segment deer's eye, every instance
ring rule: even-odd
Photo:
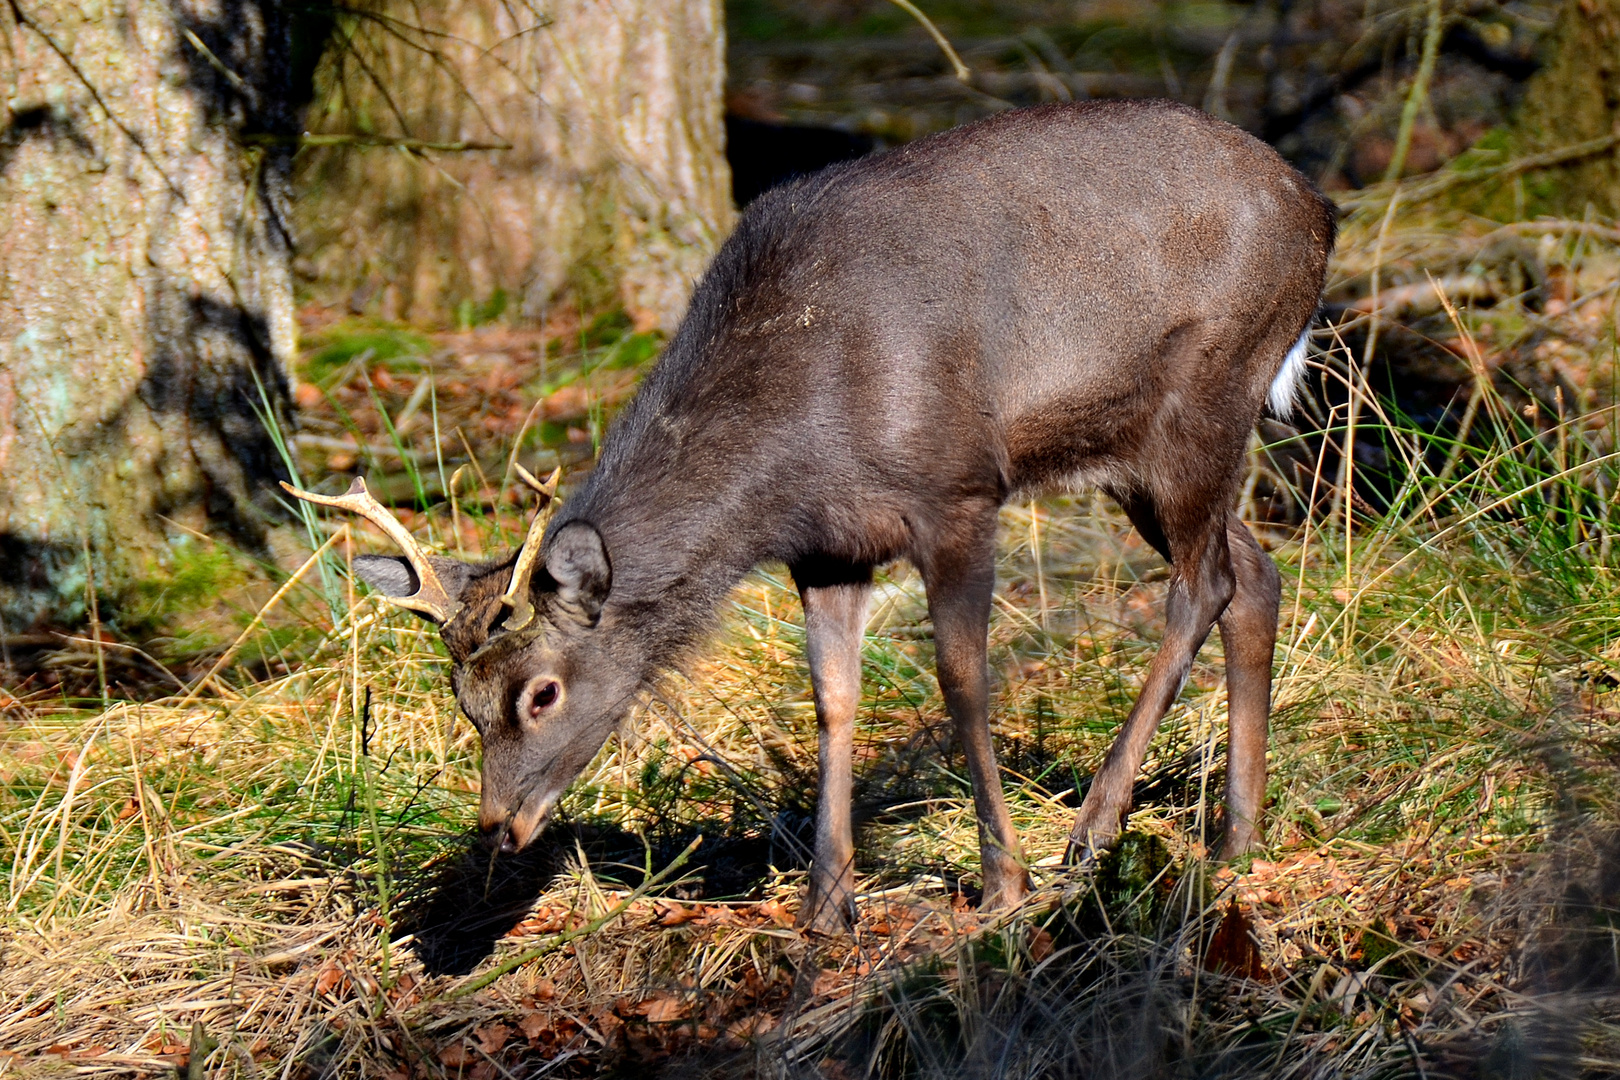
[[[541,677],[530,682],[520,700],[520,718],[524,720],[536,720],[560,701],[563,689],[555,679]]]

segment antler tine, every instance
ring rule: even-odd
[[[554,469],[544,482],[539,480],[518,462],[512,461],[513,466],[520,479],[540,496],[542,507],[555,497],[555,493],[560,480],[561,470],[560,466]]]
[[[357,476],[343,496],[324,496],[301,490],[284,481],[280,484],[288,493],[304,501],[356,513],[380,528],[401,550],[417,577],[419,585],[415,593],[406,597],[384,597],[394,604],[425,615],[442,624],[453,618],[462,608],[463,604],[450,596],[426,556],[411,534],[394,515],[371,496],[363,478]]]
[[[556,490],[560,480],[561,468],[555,469],[543,483],[514,461],[513,465],[521,480],[539,495],[540,501],[516,560],[508,588],[501,598],[501,603],[513,612],[504,623],[507,630],[517,630],[527,626],[534,614],[530,596],[530,585],[534,568],[539,559],[544,531],[550,519]]]

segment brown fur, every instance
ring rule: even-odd
[[[873,567],[902,557],[920,567],[932,610],[941,687],[971,765],[987,904],[1016,902],[1027,882],[989,741],[986,636],[993,587],[996,508],[1018,494],[1089,480],[1109,492],[1172,565],[1165,638],[1139,699],[1079,811],[1070,847],[1085,856],[1117,834],[1146,746],[1215,622],[1226,640],[1232,723],[1225,850],[1239,852],[1258,840],[1278,590],[1276,569],[1230,510],[1247,442],[1274,376],[1315,312],[1334,236],[1332,209],[1308,183],[1258,140],[1192,109],[1157,101],[1051,106],[1008,113],[793,183],[754,202],[698,287],[685,322],[607,439],[597,469],[551,522],[533,592],[538,617],[522,630],[504,630],[490,601],[509,575],[501,564],[458,573],[468,608],[446,631],[458,699],[485,739],[483,826],[506,844],[522,845],[648,684],[701,640],[725,594],[756,564],[787,563],[804,597],[822,748],[823,786],[806,922],[819,930],[842,926],[854,885],[847,799],[861,629]]]

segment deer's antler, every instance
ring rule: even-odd
[[[534,568],[539,559],[544,532],[551,515],[547,510],[552,509],[561,471],[560,467],[554,470],[543,483],[514,460],[513,465],[521,480],[538,494],[540,501],[514,565],[509,587],[501,598],[501,603],[511,610],[511,614],[504,622],[506,630],[518,630],[529,624],[534,614],[530,596],[530,585]]]
[[[394,604],[425,615],[442,624],[451,620],[463,607],[460,601],[450,596],[426,556],[408,530],[391,512],[372,497],[363,478],[357,476],[343,496],[323,496],[301,490],[284,481],[280,484],[288,493],[304,501],[356,513],[378,527],[400,548],[418,580],[417,592],[405,597],[384,597]]]

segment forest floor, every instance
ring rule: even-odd
[[[1124,840],[1094,872],[1059,861],[1078,797],[1133,700],[1162,625],[1165,568],[1109,505],[1083,495],[1007,507],[991,640],[1000,762],[1037,889],[1017,912],[976,911],[977,846],[968,785],[943,717],[919,580],[903,566],[881,577],[865,644],[858,752],[860,923],[849,937],[815,940],[795,932],[814,788],[815,733],[797,598],[777,567],[740,585],[703,660],[661,686],[572,788],[544,838],[520,858],[493,860],[474,838],[478,744],[448,695],[442,649],[426,624],[347,590],[341,560],[381,539],[312,517],[307,537],[328,559],[242,569],[199,539],[187,581],[149,596],[152,625],[195,603],[185,665],[99,634],[1,698],[0,841],[7,859],[0,951],[0,1075],[322,1077],[676,1076],[1559,1075],[1620,1069],[1616,754],[1620,749],[1620,590],[1611,571],[1617,448],[1615,302],[1620,233],[1591,219],[1492,222],[1431,203],[1386,214],[1372,190],[1345,222],[1305,435],[1267,423],[1241,507],[1284,571],[1264,854],[1222,865],[1207,852],[1205,828],[1220,787],[1225,710],[1218,639],[1208,645],[1151,751]],[[425,542],[470,556],[509,549],[528,512],[509,466],[565,467],[565,497],[659,341],[610,316],[522,333],[491,325],[438,334],[309,314],[291,459],[312,486],[364,470]]]

